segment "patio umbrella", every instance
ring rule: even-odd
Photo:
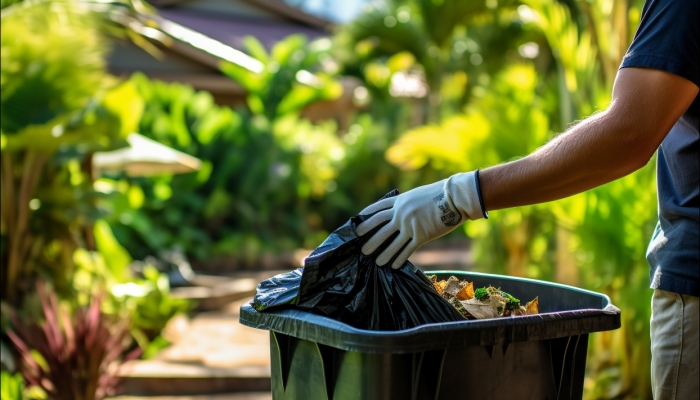
[[[152,176],[162,174],[176,174],[192,172],[199,170],[201,166],[201,160],[147,138],[137,133],[132,133],[127,138],[130,147],[107,152],[97,152],[93,154],[92,164],[96,177],[105,172],[126,172],[128,176],[138,177]]]

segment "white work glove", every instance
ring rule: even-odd
[[[376,259],[376,263],[381,266],[386,264],[398,254],[391,267],[395,269],[400,268],[414,251],[425,243],[448,233],[467,220],[473,220],[487,217],[481,205],[478,184],[478,171],[456,174],[445,180],[413,189],[405,193],[378,201],[361,211],[361,215],[377,213],[356,227],[356,234],[361,237],[387,221],[389,222],[375,233],[362,247],[362,253],[368,255],[376,251],[394,234],[398,231],[398,235]]]

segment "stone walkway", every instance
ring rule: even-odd
[[[199,313],[192,320],[182,319],[172,321],[163,333],[173,344],[152,360],[138,360],[127,363],[119,371],[124,380],[125,393],[139,395],[197,395],[205,393],[237,392],[244,391],[268,391],[270,373],[269,332],[245,327],[238,322],[240,306],[251,299],[246,298],[231,303],[219,310]],[[247,397],[221,397],[221,399],[250,399],[266,398],[251,394]],[[197,400],[219,399],[219,397],[191,397]],[[189,400],[189,397],[177,397],[177,400]],[[131,399],[126,396],[119,399]]]
[[[205,367],[213,368],[234,369],[256,376],[270,376],[270,364],[269,333],[263,330],[255,329],[244,326],[239,323],[239,310],[242,305],[249,302],[252,298],[246,298],[241,300],[230,303],[221,310],[201,313],[192,320],[186,330],[175,344],[162,352],[156,359],[164,362],[200,364]]]

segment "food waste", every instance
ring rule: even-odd
[[[520,300],[498,288],[491,286],[474,289],[473,282],[468,282],[452,276],[448,279],[438,281],[434,274],[429,277],[436,291],[459,311],[461,315],[468,319],[480,319],[539,314],[538,297],[522,306]]]

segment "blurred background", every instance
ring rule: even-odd
[[[1,115],[2,399],[98,399],[111,396],[199,395],[227,393],[205,398],[269,399],[268,335],[237,325],[237,308],[251,296],[258,281],[294,267],[335,228],[395,187],[403,191],[464,171],[486,167],[527,155],[576,121],[608,106],[615,74],[639,21],[643,0],[343,0],[67,0],[2,0]],[[607,294],[622,311],[622,329],[590,335],[585,399],[651,399],[649,336],[650,297],[645,249],[656,220],[654,161],[640,171],[592,191],[553,203],[495,212],[425,246],[410,259],[423,269],[466,269],[559,282]]]

